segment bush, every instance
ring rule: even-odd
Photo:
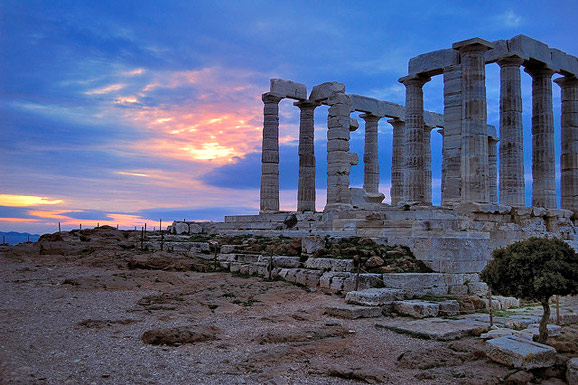
[[[481,273],[480,277],[490,288],[494,293],[505,296],[510,296],[526,300],[537,301],[542,304],[544,311],[540,324],[540,334],[537,342],[544,343],[548,337],[547,330],[547,325],[550,315],[549,300],[552,295],[573,295],[578,294],[578,255],[574,249],[561,240],[533,237],[526,240],[518,242],[493,252],[493,258]]]

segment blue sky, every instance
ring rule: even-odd
[[[555,6],[543,1],[432,2],[426,1],[247,1],[42,1],[10,0],[0,3],[0,182],[0,231],[54,232],[59,221],[67,228],[107,223],[128,227],[186,218],[221,220],[225,214],[245,214],[258,212],[262,110],[261,93],[267,91],[270,78],[276,77],[298,81],[310,87],[329,80],[346,83],[347,91],[403,104],[405,91],[396,79],[407,74],[407,60],[422,53],[450,47],[453,42],[477,36],[490,40],[507,39],[522,33],[574,55],[578,53],[576,21],[578,5],[571,1],[558,1]],[[289,101],[281,102],[281,207],[288,210],[296,207],[298,111]],[[327,109],[321,106],[316,112],[316,150],[318,163],[319,209],[323,207],[325,179],[324,132]],[[391,128],[385,120],[380,122],[381,189],[387,196],[390,180]],[[487,66],[488,123],[498,125],[499,72],[496,64]],[[442,113],[442,82],[438,76],[425,86],[425,108]],[[523,73],[526,156],[531,159],[529,76]],[[441,137],[433,133],[434,200],[439,199]],[[363,128],[352,136],[352,151],[363,153]],[[352,185],[362,185],[362,164],[353,168]],[[559,126],[559,88],[554,84],[554,112]]]

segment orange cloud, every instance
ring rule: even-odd
[[[126,86],[125,84],[113,84],[102,88],[90,90],[91,91],[86,91],[85,94],[90,95],[96,95],[107,94],[116,91],[118,91]]]
[[[52,205],[59,204],[63,203],[63,200],[55,200],[44,197],[36,196],[17,195],[5,194],[0,194],[0,206],[21,207],[25,207],[41,205]]]

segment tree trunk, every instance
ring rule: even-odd
[[[541,343],[545,343],[548,337],[548,333],[547,326],[550,318],[550,314],[549,297],[541,302],[544,311],[540,322],[539,329],[539,336],[537,340],[537,342]]]

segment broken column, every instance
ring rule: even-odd
[[[426,76],[413,75],[415,76],[407,76],[398,80],[406,87],[405,127],[404,134],[403,157],[403,169],[404,173],[403,182],[403,202],[421,204],[425,204],[425,174],[424,165],[425,161],[424,146],[424,120],[423,97],[423,85],[431,79]]]
[[[553,109],[552,98],[552,77],[555,72],[543,65],[526,67],[525,71],[532,77],[532,176],[533,180],[532,195],[532,205],[537,207],[556,208],[555,175],[555,158],[554,135]]]
[[[561,87],[561,98],[562,102],[561,113],[561,203],[561,208],[573,211],[578,214],[578,79],[573,76],[565,76],[554,81]]]
[[[264,121],[262,147],[262,169],[260,195],[260,210],[262,213],[279,211],[279,126],[278,105],[282,97],[277,96],[270,93],[264,93],[262,97],[264,104]]]
[[[302,101],[294,103],[300,110],[299,149],[298,147],[299,162],[298,195],[297,210],[301,212],[310,211],[314,212],[316,195],[315,187],[316,161],[314,151],[314,111],[318,104],[307,101]]]
[[[363,114],[359,116],[365,121],[365,138],[364,155],[363,159],[364,163],[364,183],[363,187],[366,192],[375,194],[379,193],[379,173],[378,150],[378,124],[380,117],[372,114]]]
[[[525,189],[523,147],[522,102],[520,67],[524,60],[517,56],[510,56],[496,61],[500,67],[500,135],[501,139],[500,148],[500,203],[513,206],[525,206]]]
[[[461,200],[461,144],[462,122],[462,74],[460,65],[456,65],[448,67],[443,70],[444,94],[444,122],[443,139],[442,162],[442,205],[447,206],[457,205]]]
[[[462,142],[461,153],[462,202],[489,203],[489,189],[488,180],[489,172],[488,159],[487,114],[484,52],[492,48],[494,44],[479,38],[475,38],[453,44],[452,48],[459,51],[462,69],[463,93]]]
[[[395,206],[396,205],[403,200],[403,139],[405,123],[398,119],[392,119],[387,121],[393,126],[392,160],[391,173],[391,186],[390,191],[391,201],[391,205]]]
[[[429,126],[424,125],[424,177],[425,193],[424,197],[426,205],[432,205],[432,175],[431,142],[431,130],[434,128]]]

